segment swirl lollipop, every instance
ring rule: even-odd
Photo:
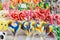
[[[34,4],[34,5],[40,2],[42,0],[33,0]]]
[[[19,24],[18,21],[12,22],[14,21],[10,22],[8,26],[9,26],[9,28],[12,32],[13,33],[13,37],[15,37],[16,34],[19,28]],[[14,38],[14,39],[15,39],[16,38]]]
[[[51,6],[50,5],[49,3],[44,3],[44,8],[47,9]]]
[[[32,32],[33,35],[36,27],[36,21],[35,20],[31,20],[30,23],[30,25]]]
[[[33,38],[32,40],[34,39],[34,35],[38,34],[40,37],[41,35],[40,39],[44,34],[43,35],[44,31],[44,27],[43,24],[45,24],[47,23],[43,21],[39,23],[38,21],[37,24],[36,24],[34,33]]]
[[[27,36],[26,40],[30,40],[31,35],[33,32],[31,31],[34,31],[34,28],[32,24],[31,25],[31,20],[30,22],[26,21],[23,21],[21,29],[23,29],[26,33]]]
[[[41,8],[44,8],[44,2],[40,2],[38,6]]]
[[[18,10],[22,10],[21,11],[30,9],[29,6],[29,4],[27,3],[21,3],[19,4],[18,5]]]
[[[9,4],[10,9],[16,9],[16,7],[18,3],[17,4],[18,0],[10,0],[10,6]]]
[[[56,36],[57,36],[56,39],[56,40],[60,40],[60,27],[59,27],[55,25],[53,27],[53,31]]]
[[[15,9],[15,8],[11,3],[9,6],[10,9]]]

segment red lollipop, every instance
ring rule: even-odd
[[[46,9],[48,10],[45,10],[45,16],[47,16],[51,14],[50,11],[50,9]]]
[[[56,14],[52,17],[54,17],[54,20],[58,19],[59,15],[57,14]]]
[[[28,13],[29,19],[29,20],[33,19],[34,12],[30,10],[28,10],[29,14]]]
[[[9,10],[9,12],[8,17],[14,20],[18,20],[19,19],[18,16],[18,11],[16,10]]]
[[[17,15],[19,15],[19,20],[24,20],[24,16],[25,17],[23,13],[25,12],[21,12]]]
[[[29,11],[27,10],[25,10],[23,14],[25,17],[23,18],[27,20],[29,17]]]
[[[45,13],[45,10],[44,9],[40,9],[40,13]]]
[[[18,14],[13,13],[11,16],[14,20],[18,20]]]
[[[60,25],[60,19],[58,19],[57,24]]]
[[[51,14],[45,17],[47,18],[45,20],[50,22],[48,23],[51,23],[52,25],[53,21],[53,16]]]
[[[60,25],[60,16],[57,21],[57,24]]]

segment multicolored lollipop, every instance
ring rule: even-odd
[[[18,21],[13,22],[9,23],[8,27],[9,25],[9,29],[10,28],[14,30],[10,30],[13,32],[13,36],[15,36],[16,33],[19,28],[19,26]]]

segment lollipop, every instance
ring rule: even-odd
[[[23,28],[26,32],[27,36],[30,36],[30,29],[29,22],[23,22],[22,28],[23,26]]]
[[[38,6],[41,8],[44,8],[44,2],[40,2]]]
[[[9,14],[8,10],[1,10],[0,13],[0,18],[5,18],[6,20],[7,16],[8,12]]]
[[[57,37],[57,40],[60,40],[60,34],[59,36],[60,32],[60,27],[59,27],[55,25],[53,27],[53,31]]]
[[[0,19],[1,23],[0,21],[0,30],[2,31],[6,31],[8,28],[8,20],[6,20],[3,18]],[[3,20],[1,20],[1,19],[2,19]]]
[[[29,9],[29,4],[27,3],[22,3],[18,4],[18,10],[22,10],[21,11]]]
[[[11,9],[15,9],[15,8],[11,3],[9,7]]]
[[[10,9],[9,14],[7,14],[9,18],[15,20],[19,20],[18,10],[11,10]]]
[[[50,5],[49,3],[44,3],[44,8],[47,9],[51,6]]]
[[[38,34],[40,36],[40,39],[41,37],[43,38],[46,37],[52,31],[52,27],[50,26],[50,27],[48,27],[48,24],[45,21],[42,21],[42,22],[39,21],[39,22],[38,21],[34,29],[36,30],[34,31],[33,38],[34,39],[34,35]],[[46,28],[49,28],[48,30]],[[47,30],[48,32],[45,31]],[[50,29],[50,30],[49,29]],[[49,30],[49,31],[48,30]],[[43,40],[43,39],[42,40]]]
[[[36,21],[35,20],[31,20],[30,22],[30,26],[32,31],[32,35],[34,33],[36,26]]]
[[[58,18],[57,24],[60,25],[60,18]]]
[[[4,2],[3,5],[3,9],[5,10],[9,10],[9,3],[8,2]]]
[[[36,4],[40,2],[42,0],[33,0],[34,4]]]
[[[10,6],[9,4],[10,9],[16,9],[16,5],[18,4],[18,2],[17,4],[18,0],[10,0]]]
[[[25,16],[23,11],[18,14],[19,15],[18,18],[19,16],[19,20],[24,20]]]
[[[49,32],[52,32],[53,30],[53,26],[51,25],[49,25]]]
[[[27,39],[31,40],[29,39],[34,32],[34,28],[35,22],[36,21],[32,22],[32,19],[31,21],[27,22],[29,21],[23,21],[22,26],[21,30],[22,28],[26,33],[27,37],[26,40],[29,40]]]
[[[0,10],[2,10],[2,3],[0,1]]]
[[[16,33],[19,28],[19,26],[18,21],[13,22],[9,23],[8,27],[9,25],[9,28],[11,28],[15,31],[12,31],[14,37]],[[14,26],[14,24],[15,24],[15,25]]]

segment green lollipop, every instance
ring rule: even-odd
[[[28,10],[29,8],[29,4],[27,3],[21,3],[23,4],[18,4],[18,10],[22,10],[20,11],[24,10]]]
[[[46,9],[50,7],[50,4],[49,3],[45,3],[44,6],[45,10]]]
[[[2,10],[2,3],[0,1],[0,10]]]
[[[27,10],[30,9],[29,6],[29,5],[30,4],[26,3]]]
[[[9,7],[11,9],[15,9],[15,8],[11,3]]]
[[[39,5],[40,8],[44,8],[44,2],[40,2]]]
[[[60,40],[60,27],[54,25],[53,27],[53,31],[56,35],[57,36],[57,40]]]

